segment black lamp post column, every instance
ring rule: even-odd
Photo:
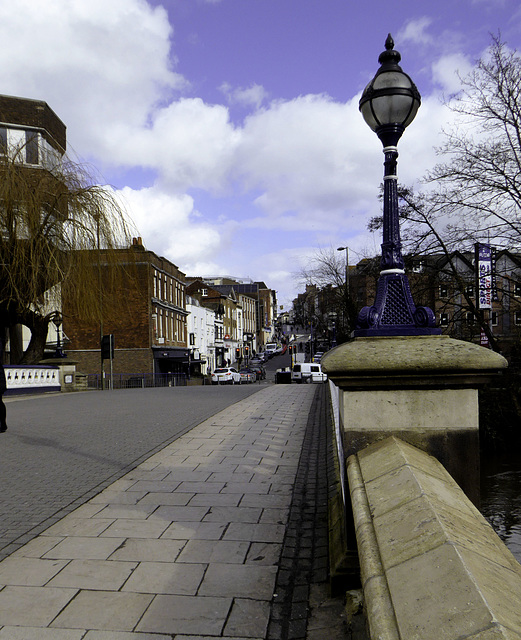
[[[382,142],[385,159],[384,168],[383,235],[380,277],[378,281],[375,303],[362,309],[359,315],[354,336],[430,335],[442,333],[435,326],[435,316],[432,310],[426,307],[415,307],[408,280],[405,273],[400,241],[397,177],[397,144],[406,127],[412,122],[420,105],[420,94],[409,76],[403,72],[398,63],[402,56],[393,49],[394,43],[389,34],[386,43],[386,50],[378,57],[381,66],[373,80],[366,88],[360,101],[360,109],[365,120]]]

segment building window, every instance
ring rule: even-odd
[[[441,298],[447,298],[448,296],[448,286],[445,284],[440,284],[439,290],[439,294]]]
[[[473,298],[474,296],[474,285],[470,284],[472,285],[467,285],[466,289],[466,293],[468,297]]]
[[[38,134],[30,131],[26,131],[26,163],[36,165],[39,163],[38,146]]]
[[[514,314],[514,321],[515,325],[521,325],[521,311],[516,311]]]
[[[190,333],[190,337],[189,335],[190,341],[190,346],[195,346],[196,342],[195,339],[195,335],[194,333]]]
[[[491,314],[491,322],[492,326],[497,326],[498,324],[498,312],[496,311],[492,311]]]
[[[206,288],[202,288],[204,289],[201,289],[201,295],[205,297],[208,296],[208,290]]]
[[[470,326],[474,325],[475,319],[474,313],[470,312],[467,312],[466,315],[466,323],[469,327]]]
[[[441,313],[440,316],[440,326],[448,326],[449,322],[449,314],[447,313]]]
[[[518,296],[517,297],[521,296],[521,283],[515,282],[514,285],[514,296]]]

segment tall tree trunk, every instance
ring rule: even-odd
[[[31,333],[31,338],[28,346],[21,359],[19,364],[37,364],[43,359],[47,338],[48,328],[50,320],[49,316],[43,316],[30,310],[26,310],[19,318],[22,323],[30,329]]]

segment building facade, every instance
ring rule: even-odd
[[[66,126],[46,102],[32,99],[0,95],[0,155],[7,157],[18,165],[30,181],[32,176],[36,177],[41,170],[50,171],[61,163],[66,150]],[[27,327],[20,325],[10,327],[6,350],[6,362],[18,362],[29,343],[31,332]],[[42,309],[43,315],[61,311],[61,286],[57,284],[41,294],[44,302]],[[47,349],[52,352],[58,345],[58,331],[55,325],[50,322],[47,340]]]
[[[78,362],[77,370],[87,374],[100,373],[102,369],[100,342],[102,335],[113,335],[115,347],[113,363],[113,373],[189,373],[191,367],[197,367],[197,359],[191,354],[187,340],[187,316],[184,274],[172,262],[145,249],[140,238],[134,238],[132,247],[118,251],[117,265],[124,268],[117,270],[116,276],[110,272],[114,269],[103,261],[103,250],[99,265],[95,264],[98,252],[92,252],[93,268],[99,268],[104,285],[104,298],[108,302],[103,308],[102,322],[98,323],[81,320],[68,313],[67,300],[63,299],[63,329],[68,338],[66,349],[68,357]]]

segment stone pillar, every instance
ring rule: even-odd
[[[45,364],[57,366],[59,371],[61,391],[65,392],[76,391],[76,369],[77,361],[66,358],[50,358],[40,361],[40,364]]]
[[[479,434],[478,389],[508,366],[504,357],[490,350],[471,343],[441,336],[404,336],[359,338],[334,348],[322,358],[322,367],[330,379],[340,390],[339,406],[340,426],[346,458],[374,442],[394,435],[436,457],[475,504],[479,505]]]

